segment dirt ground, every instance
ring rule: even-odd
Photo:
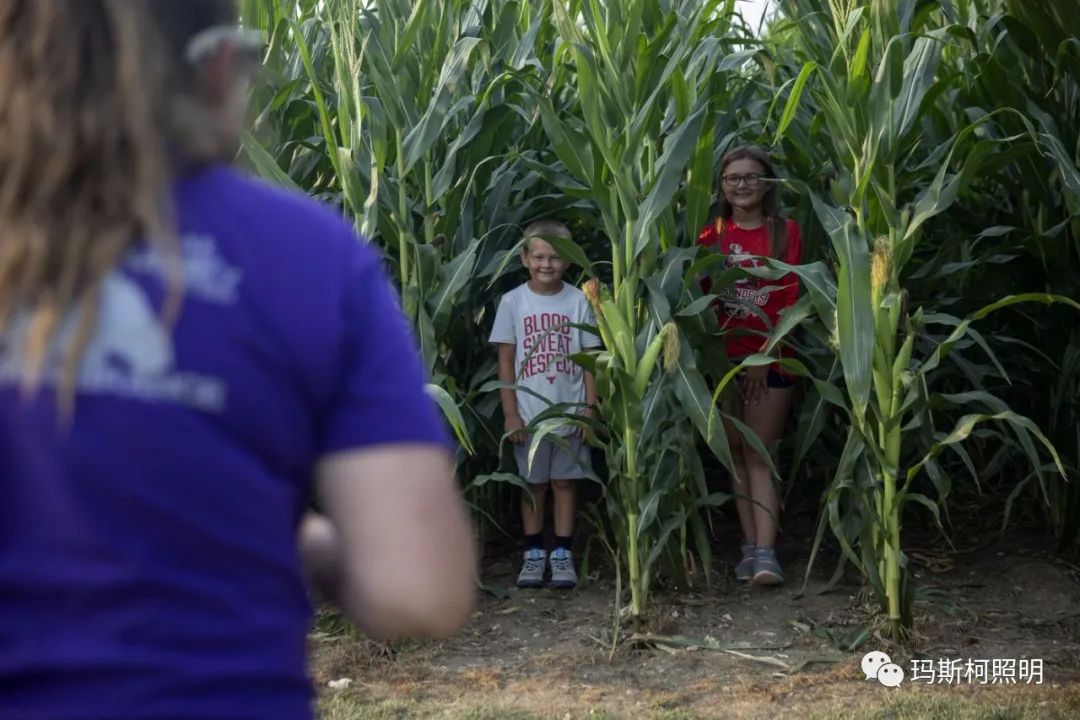
[[[778,549],[789,582],[779,589],[752,588],[735,584],[730,564],[737,560],[737,536],[719,538],[714,587],[690,592],[655,592],[650,642],[622,642],[612,651],[614,577],[595,550],[588,579],[576,591],[519,591],[514,585],[518,554],[510,547],[487,547],[479,608],[467,628],[452,641],[381,646],[354,637],[333,617],[323,617],[312,639],[313,676],[320,690],[323,718],[558,718],[987,717],[1080,718],[1080,558],[1051,554],[1047,538],[1032,531],[1015,531],[955,552],[944,552],[941,542],[909,546],[916,577],[925,598],[917,603],[915,638],[904,648],[893,646],[874,625],[872,608],[852,573],[829,593],[820,594],[835,565],[831,557],[819,562],[800,596],[810,546],[810,527],[787,534]],[[1038,659],[1043,661],[1043,684],[951,686],[909,682],[895,689],[864,679],[859,660],[869,650],[882,650],[909,673],[912,659]]]

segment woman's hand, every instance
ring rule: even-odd
[[[765,397],[768,392],[767,378],[768,376],[769,366],[757,366],[744,369],[739,387],[742,396],[745,404],[755,404]]]
[[[341,574],[341,556],[340,539],[336,529],[327,517],[309,510],[303,515],[299,529],[298,541],[305,577],[310,588],[314,590],[321,599],[336,603],[340,602],[338,592]]]

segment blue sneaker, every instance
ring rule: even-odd
[[[758,547],[755,551],[754,573],[752,583],[756,586],[775,586],[783,583],[782,571],[773,548]]]
[[[751,543],[741,545],[742,559],[736,566],[734,572],[737,581],[747,582],[751,581],[754,575],[755,565],[755,550],[756,546]]]
[[[556,548],[549,557],[551,572],[550,586],[554,588],[567,589],[575,587],[577,583],[577,575],[573,563],[572,553],[564,548]]]
[[[545,566],[546,554],[543,549],[533,548],[524,552],[523,565],[517,580],[517,586],[520,588],[539,588],[543,586]]]

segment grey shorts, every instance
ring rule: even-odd
[[[514,453],[520,475],[532,484],[543,484],[551,480],[570,479],[582,479],[591,465],[588,447],[578,435],[570,435],[563,438],[572,450],[570,452],[546,437],[540,442],[533,459],[532,467],[528,468],[528,454],[532,439],[530,435],[525,443],[514,446]]]

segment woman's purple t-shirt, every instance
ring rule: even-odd
[[[61,353],[48,356],[41,391],[25,399],[18,388],[26,317],[15,316],[0,339],[0,717],[22,720],[80,718],[310,718],[313,693],[305,670],[305,640],[311,617],[296,546],[296,527],[309,498],[313,464],[320,456],[345,449],[406,441],[450,444],[444,427],[423,388],[423,370],[413,338],[373,247],[361,243],[339,216],[308,199],[283,192],[217,166],[178,183],[176,205],[185,275],[182,311],[171,331],[159,319],[167,277],[159,255],[136,248],[103,285],[99,326],[82,359],[72,422],[64,425],[55,408]],[[58,348],[73,334],[70,322],[61,329]]]

